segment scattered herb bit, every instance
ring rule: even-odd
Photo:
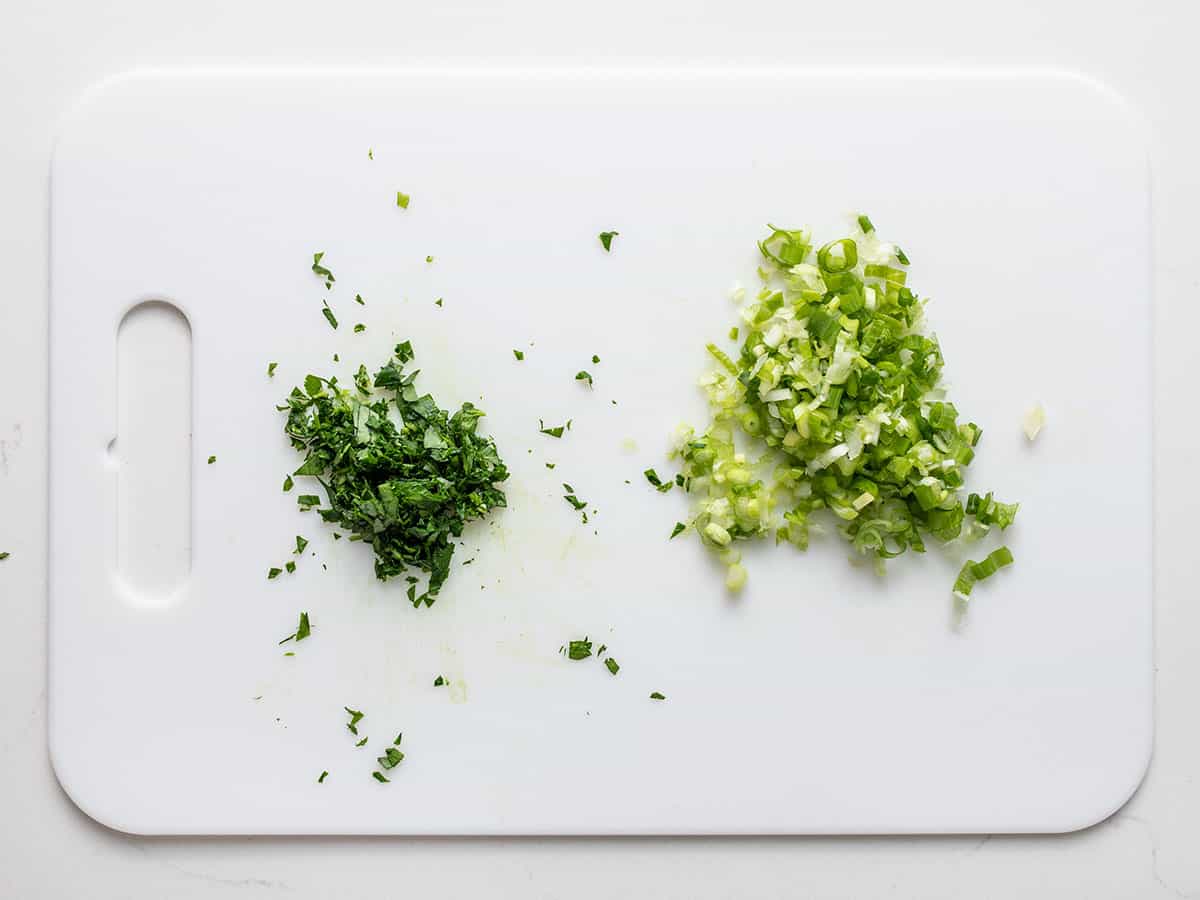
[[[612,675],[616,675],[619,671],[620,667],[616,660],[610,656],[603,661],[608,670]]]
[[[312,271],[316,274],[324,279],[327,290],[331,288],[336,279],[331,271],[320,263],[325,252],[318,252],[313,255]]]
[[[267,373],[269,377],[273,377],[278,366],[278,362],[269,362],[267,369]]]
[[[443,306],[443,298],[439,297],[435,302],[435,306],[439,307],[439,308]]]
[[[357,304],[365,306],[365,301],[360,294],[356,294],[354,299]]]
[[[4,552],[0,552],[0,561],[10,558],[11,553],[7,551],[2,551]]]
[[[680,522],[677,522],[674,527],[668,540],[673,539],[686,530],[686,525]]]
[[[382,769],[392,769],[404,759],[405,754],[392,746],[385,749],[385,755],[377,758],[377,761]]]
[[[327,770],[322,772],[317,780],[319,784],[323,783],[330,773]]]
[[[590,387],[594,387],[593,378],[589,372],[580,370],[575,376],[575,380],[580,381],[586,381]]]
[[[525,357],[524,351],[513,349],[512,353],[517,361],[523,361]]]
[[[592,642],[586,637],[582,640],[576,640],[568,642],[567,655],[569,659],[577,661],[585,659],[592,655]]]
[[[347,727],[353,734],[358,735],[357,723],[364,718],[364,714],[360,711],[354,710],[348,707],[344,707],[345,711],[351,716],[350,720],[347,724]]]
[[[605,653],[607,649],[607,645],[602,643],[596,651],[597,657],[601,656]]]
[[[448,684],[446,680],[443,676],[439,675],[434,679],[433,686],[444,686]]]
[[[953,596],[965,603],[968,599],[976,582],[983,580],[995,574],[1001,568],[1013,564],[1013,556],[1010,550],[1004,545],[991,552],[981,563],[970,559],[964,564],[953,586]]]
[[[375,780],[382,783],[386,783],[390,781],[385,775],[378,771],[375,771],[371,773]]]
[[[282,573],[282,569],[275,567],[271,567],[268,572],[268,580],[273,580],[278,577]]]
[[[320,497],[315,495],[299,495],[297,499],[298,506],[304,511],[311,509],[312,507],[320,504]]]
[[[301,536],[296,535],[296,548],[294,552],[297,555],[302,554],[309,543],[308,540]]]
[[[735,341],[738,339],[739,333],[739,329],[736,325],[730,328],[728,335],[729,339]]]
[[[874,226],[870,219],[867,215],[864,214],[857,217],[857,221],[861,230],[864,234],[868,234],[874,231]]]
[[[338,363],[336,362],[340,362],[340,359],[339,354],[335,353],[333,356],[333,362]]]
[[[289,492],[293,489],[294,485],[294,481],[290,475],[286,476],[284,481],[282,487],[283,492]]]
[[[285,652],[284,656],[287,657],[294,657],[296,653],[288,651],[290,652]]]
[[[605,251],[610,252],[613,239],[616,236],[620,233],[612,230],[607,232],[601,232],[599,235],[599,239]]]
[[[426,263],[431,263],[434,261],[434,257],[431,255],[427,255],[425,259]]]
[[[393,742],[394,745],[400,745],[402,740],[402,733],[398,733],[397,736]]]
[[[329,306],[327,302],[324,302],[322,310],[322,314],[330,324],[332,328],[336,330],[338,327],[338,322],[332,310]]]
[[[356,323],[353,329],[354,333],[360,333],[365,332],[366,328],[365,324],[361,323]]]
[[[573,492],[564,495],[564,499],[577,511],[583,511],[588,505],[586,501],[583,501],[576,497]],[[565,483],[564,486],[571,490]]]
[[[591,358],[593,364],[599,364],[601,361],[599,356],[594,354]]]
[[[923,329],[925,302],[907,285],[908,273],[896,246],[882,241],[864,216],[861,234],[814,247],[809,231],[775,228],[758,245],[764,260],[762,291],[741,298],[742,348],[730,355],[710,343],[707,348],[717,365],[702,381],[708,395],[712,420],[703,435],[685,429],[678,444],[685,490],[699,484],[694,525],[700,540],[726,562],[728,589],[738,591],[748,578],[732,542],[773,536],[802,550],[808,547],[810,518],[831,512],[844,538],[881,571],[887,560],[910,550],[923,553],[928,535],[946,543],[960,537],[968,510],[961,501],[964,476],[982,432],[976,424],[960,420],[941,383],[943,357],[937,339]],[[994,503],[989,497],[968,500],[979,527],[1012,522],[1017,506]]]
[[[903,265],[909,265],[910,263],[909,259],[899,246],[895,246],[894,251],[898,261]]]
[[[566,431],[567,430],[571,430],[573,420],[572,419],[568,419],[565,424]]]
[[[296,565],[294,561],[289,561],[285,564],[285,568],[288,574],[293,574],[296,570]]]
[[[368,741],[368,737],[365,736],[355,744],[356,748],[364,746]]]
[[[666,699],[665,695],[657,691],[650,693],[650,699],[655,700],[661,701]]]
[[[375,575],[381,580],[404,574],[411,566],[429,573],[427,590],[409,597],[413,604],[431,606],[448,575],[455,546],[451,539],[461,536],[465,524],[507,504],[504,493],[496,485],[509,477],[493,440],[477,434],[477,425],[484,412],[467,402],[453,415],[441,409],[430,395],[418,393],[415,382],[418,371],[406,372],[404,366],[415,358],[410,342],[396,344],[393,357],[371,380],[363,366],[355,378],[355,393],[336,386],[334,379],[307,378],[304,391],[295,387],[289,397],[285,430],[294,448],[304,454],[304,463],[293,475],[317,477],[327,492],[327,508],[319,510],[323,521],[351,531],[350,540],[369,540],[375,552]],[[301,508],[310,508],[321,501],[317,496],[299,497]]]
[[[539,419],[539,429],[540,433],[545,434],[552,437],[561,439],[565,430],[563,426],[557,426],[549,428],[546,428],[543,421]]]
[[[410,199],[409,195],[399,191],[397,191],[396,200],[396,204],[399,208],[406,209],[409,207]]]
[[[310,636],[311,632],[309,614],[306,612],[301,612],[298,628],[295,634],[295,639],[298,642]]]
[[[545,466],[547,469],[552,470],[556,468],[556,464],[554,463],[547,462],[546,461]]]
[[[212,465],[216,462],[217,458],[215,455],[209,455],[207,462],[208,465]]]

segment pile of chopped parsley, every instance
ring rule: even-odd
[[[369,542],[375,551],[375,576],[384,581],[415,568],[429,574],[427,589],[418,595],[415,577],[409,575],[408,597],[414,606],[431,606],[448,575],[456,539],[467,523],[507,504],[505,494],[497,487],[509,474],[492,439],[478,434],[477,425],[484,412],[468,402],[452,415],[441,409],[429,394],[419,394],[414,383],[420,370],[404,371],[415,355],[408,341],[396,345],[393,357],[372,377],[364,365],[358,369],[352,390],[340,386],[336,377],[307,376],[303,388],[295,387],[280,410],[287,412],[285,432],[306,460],[293,475],[314,478],[325,492],[325,506],[317,495],[302,495],[297,499],[302,509],[316,508],[323,520],[350,532],[350,539]]]
[[[924,302],[907,284],[909,259],[899,247],[879,240],[868,217],[859,216],[859,233],[814,249],[809,231],[776,228],[758,245],[765,262],[762,289],[749,302],[739,289],[741,347],[730,354],[710,343],[707,348],[719,367],[701,380],[709,398],[713,421],[701,436],[684,428],[678,444],[685,484],[700,494],[693,526],[704,543],[718,552],[728,567],[727,586],[736,592],[748,577],[733,542],[769,535],[806,550],[812,514],[828,509],[852,548],[878,565],[909,550],[924,553],[927,535],[946,543],[962,537],[981,538],[995,525],[1002,531],[1014,521],[1018,506],[971,494],[964,505],[960,489],[983,430],[962,420],[940,385],[943,357],[936,338],[922,329]],[[964,602],[975,582],[1013,561],[1011,553],[1001,546],[980,563],[969,561],[954,586],[954,595]]]

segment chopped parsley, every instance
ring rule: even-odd
[[[661,701],[667,699],[661,692],[655,691],[649,695],[650,699],[655,700]]]
[[[397,191],[396,198],[396,204],[399,208],[406,209],[409,207],[410,201],[410,196],[400,191]]]
[[[443,306],[443,298],[439,297],[435,302],[435,306],[439,307],[439,308]]]
[[[591,360],[593,364],[599,364],[601,361],[598,355],[593,354]]]
[[[552,470],[556,468],[556,463],[546,462],[545,467],[550,470]]]
[[[425,259],[426,263],[433,263],[434,259],[435,258],[431,255],[427,255]]]
[[[317,780],[318,784],[324,783],[329,774],[328,770],[322,771],[322,772]]]
[[[365,332],[366,328],[365,324],[361,323],[356,323],[353,329],[354,333],[360,333]]]
[[[268,572],[268,580],[273,580],[278,577],[282,573],[282,569],[275,567],[271,567]]]
[[[338,327],[338,322],[332,310],[329,306],[327,302],[323,302],[322,314],[329,323],[332,328],[336,330]]]
[[[288,574],[293,574],[296,570],[296,565],[294,561],[289,561],[285,563],[285,568]]]
[[[677,522],[674,527],[668,540],[673,539],[686,530],[686,525],[680,522]]]
[[[580,381],[586,381],[590,387],[594,387],[593,378],[591,374],[586,371],[581,370],[575,375],[575,380]]]
[[[320,497],[316,495],[299,495],[297,499],[298,506],[304,511],[306,511],[320,504]]]
[[[365,306],[365,301],[360,294],[356,294],[354,299],[357,304]]]
[[[605,251],[610,253],[613,238],[620,233],[616,231],[608,231],[599,233],[599,239]]]
[[[315,274],[324,279],[327,290],[331,288],[333,284],[336,280],[332,272],[326,267],[320,264],[324,255],[324,251],[315,253],[313,256],[312,270]]]
[[[269,362],[267,369],[267,373],[269,377],[273,377],[278,366],[278,362]]]
[[[547,428],[542,420],[539,419],[539,432],[555,438],[562,438],[565,429],[564,426],[556,426]]]
[[[210,465],[214,464],[217,460],[217,457],[214,455],[210,455],[207,460],[207,464]]]
[[[385,775],[378,771],[373,771],[372,775],[375,780],[382,783],[386,783],[390,781]]]
[[[525,353],[521,350],[513,349],[512,353],[517,361],[523,361],[525,357]]]
[[[610,656],[605,659],[604,663],[610,673],[615,676],[619,672],[620,667],[616,660]]]
[[[439,675],[434,679],[433,684],[435,686],[444,686],[448,684],[447,680],[443,676]]]
[[[570,641],[567,648],[567,655],[569,659],[577,661],[585,659],[592,656],[592,642],[586,637],[582,640],[578,640]]]
[[[344,706],[345,711],[350,715],[350,720],[347,724],[348,731],[357,736],[358,734],[357,724],[364,718],[364,713]]]
[[[564,482],[563,487],[569,492],[563,497],[567,502],[571,504],[576,511],[582,511],[587,507],[588,503],[575,496],[574,489],[569,485]]]
[[[308,540],[301,536],[296,535],[296,548],[294,552],[297,555],[302,554],[309,543]]]
[[[358,748],[366,745],[368,741],[368,737],[364,736],[357,743],[356,741],[355,747]]]
[[[384,752],[385,755],[377,758],[377,761],[382,769],[392,769],[400,763],[404,758],[404,753],[393,746],[387,748]]]
[[[0,561],[10,558],[11,553],[7,551],[2,551],[4,552],[0,552]]]
[[[284,481],[282,487],[283,492],[289,492],[293,489],[294,485],[294,481],[290,475],[286,476]]]
[[[317,478],[327,493],[326,506],[318,512],[324,521],[351,531],[350,539],[370,542],[375,552],[375,575],[382,581],[406,573],[412,567],[430,574],[425,592],[410,592],[413,605],[432,605],[448,575],[455,544],[467,523],[506,505],[505,495],[497,485],[509,477],[493,440],[477,434],[477,425],[484,413],[468,402],[452,415],[440,408],[431,395],[419,394],[415,383],[418,371],[405,372],[415,353],[408,341],[396,345],[393,357],[371,379],[363,365],[354,378],[355,392],[339,386],[335,378],[306,377],[304,389],[294,388],[290,395],[285,430],[294,448],[304,454],[304,463],[292,475]],[[302,509],[320,504],[320,497],[307,495],[298,498]]]
[[[302,612],[300,615],[299,624],[297,630],[292,634],[279,641],[281,645],[290,641],[294,641],[298,642],[310,636],[311,630],[309,616],[307,612]]]

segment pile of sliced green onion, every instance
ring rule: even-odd
[[[852,547],[882,570],[883,561],[911,550],[924,553],[926,535],[946,543],[962,537],[980,538],[996,525],[1002,530],[1013,523],[1018,506],[971,494],[964,503],[959,493],[982,432],[978,425],[963,421],[939,384],[944,359],[936,338],[922,331],[924,303],[906,284],[908,259],[899,247],[880,240],[867,216],[859,216],[859,233],[814,249],[809,231],[776,228],[758,245],[766,264],[758,270],[764,286],[752,299],[735,290],[741,321],[729,337],[742,336],[741,348],[729,354],[713,343],[707,346],[718,367],[700,380],[710,400],[712,422],[702,435],[683,427],[677,445],[685,481],[699,502],[692,524],[703,542],[718,552],[728,567],[727,587],[739,591],[748,577],[734,543],[770,535],[806,550],[813,513],[827,509]],[[1013,561],[1003,546],[978,563],[969,560],[953,587],[955,595],[965,601],[975,583]]]

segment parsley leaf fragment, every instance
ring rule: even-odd
[[[549,428],[545,427],[544,422],[539,418],[539,429],[540,433],[545,434],[552,437],[561,439],[565,430],[564,426],[556,426]]]
[[[586,371],[581,370],[575,375],[575,380],[580,381],[586,381],[590,387],[594,387],[594,384],[592,375]]]
[[[318,252],[313,255],[312,271],[320,277],[324,278],[327,291],[331,288],[336,279],[331,271],[320,263],[324,255],[324,251]]]
[[[669,540],[673,539],[686,530],[686,525],[680,522],[677,522],[674,527],[669,538]]]
[[[655,700],[661,701],[667,699],[661,692],[655,691],[650,694],[650,699]]]
[[[567,655],[569,659],[577,661],[585,659],[592,655],[592,642],[586,637],[582,640],[576,640],[568,642]]]
[[[608,231],[599,233],[599,239],[605,251],[610,253],[613,238],[620,233],[616,231]]]

